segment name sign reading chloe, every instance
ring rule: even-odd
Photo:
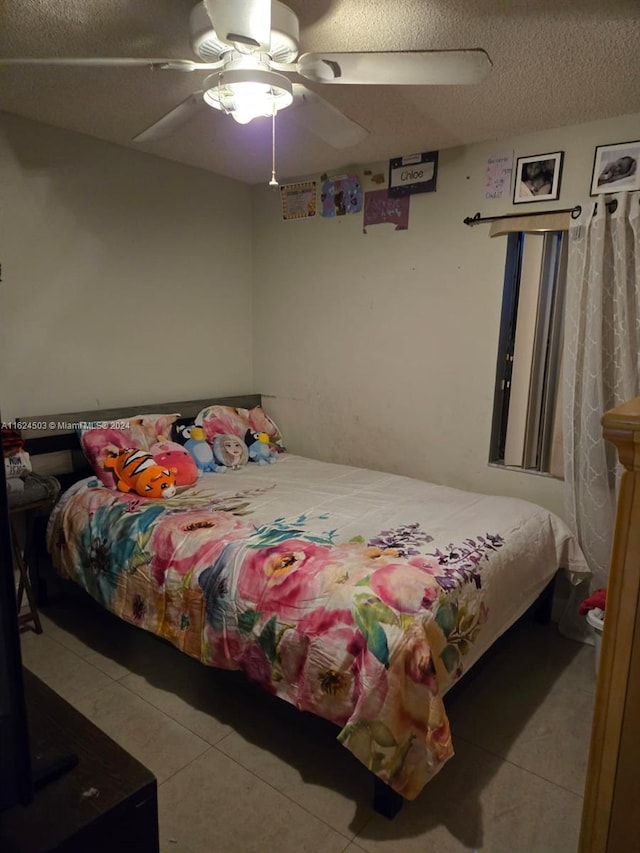
[[[433,151],[391,159],[389,163],[389,184],[388,193],[389,197],[398,197],[421,192],[432,192],[436,190],[438,151]]]

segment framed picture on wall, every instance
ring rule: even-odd
[[[640,140],[597,146],[595,152],[590,194],[591,196],[622,191],[640,190]]]
[[[558,199],[560,194],[560,184],[564,152],[549,153],[518,158],[516,163],[514,193],[513,204],[554,200]]]

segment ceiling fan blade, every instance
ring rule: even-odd
[[[202,97],[203,92],[199,91],[192,94],[173,109],[133,138],[133,142],[141,143],[153,141],[170,136],[173,132],[193,118],[200,110],[206,106]]]
[[[491,70],[492,63],[487,53],[481,49],[455,50],[380,52],[307,53],[300,56],[296,70],[300,75],[313,82],[327,83],[393,85],[438,85],[469,84],[481,82]]]
[[[253,48],[258,48],[263,52],[268,52],[271,39],[271,0],[204,0],[204,5],[213,25],[216,34],[219,39],[230,44],[241,44]]]
[[[155,69],[185,71],[198,71],[215,70],[222,67],[224,63],[220,61],[209,63],[205,63],[189,60],[166,58],[138,58],[80,57],[45,57],[41,58],[0,58],[0,66],[26,66],[30,65],[57,66],[114,67],[146,67]]]
[[[368,130],[349,118],[314,92],[299,84],[293,84],[294,101],[290,113],[287,109],[287,115],[293,122],[315,134],[333,147],[338,149],[351,147],[363,141],[369,134]]]

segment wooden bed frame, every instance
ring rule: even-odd
[[[262,397],[258,393],[228,397],[212,397],[200,400],[131,406],[89,411],[27,417],[19,419],[23,425],[22,434],[36,473],[56,476],[64,490],[77,481],[93,473],[82,451],[74,425],[96,421],[125,420],[139,414],[151,412],[165,414],[179,412],[182,417],[194,417],[206,406],[215,404],[246,408],[262,404]],[[390,819],[400,811],[404,802],[401,796],[377,777],[373,775],[373,808],[379,813]],[[554,585],[552,580],[532,608],[536,621],[550,622]]]
[[[604,438],[615,445],[624,470],[620,487],[607,593],[607,598],[583,811],[579,852],[584,853],[623,853],[640,848],[640,397],[604,414],[602,421]]]
[[[45,475],[53,475],[59,480],[63,490],[79,480],[93,473],[82,451],[76,428],[78,424],[98,421],[125,420],[144,413],[169,414],[179,412],[182,417],[194,417],[208,405],[223,405],[241,408],[251,408],[263,402],[260,393],[228,397],[210,397],[206,399],[142,405],[69,413],[52,414],[20,418],[19,423],[23,425],[21,432],[32,461],[34,472]],[[404,800],[399,794],[377,777],[373,776],[373,807],[377,812],[391,820],[402,808]],[[34,587],[38,588],[43,585],[37,581]]]

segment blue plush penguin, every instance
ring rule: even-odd
[[[269,434],[253,431],[249,428],[245,434],[245,443],[248,448],[248,452],[249,460],[262,465],[275,462],[277,457],[277,452],[269,445]]]
[[[185,449],[190,453],[193,458],[198,469],[199,477],[204,471],[220,472],[224,472],[228,469],[223,465],[217,464],[212,449],[206,440],[206,434],[204,430],[201,426],[193,425],[194,426],[182,428],[182,436],[188,436],[187,440],[184,444]]]

